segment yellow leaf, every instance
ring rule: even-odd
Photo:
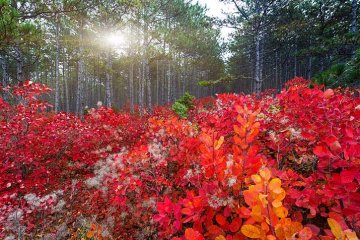
[[[271,180],[269,184],[269,189],[274,192],[277,193],[281,193],[278,191],[282,191],[278,189],[282,188],[281,187],[281,180],[279,178],[275,178]]]
[[[335,219],[329,218],[328,217],[327,221],[331,229],[331,231],[337,239],[342,239],[342,230],[340,225]]]
[[[222,235],[220,235],[216,237],[215,240],[226,240],[226,238]]]
[[[281,201],[285,198],[286,194],[285,190],[283,188],[279,188],[277,192],[280,192],[278,193],[271,192],[271,197],[274,199]]]
[[[276,215],[277,216],[280,218],[284,218],[288,215],[288,211],[285,207],[281,206],[282,207],[274,208],[273,207],[274,211],[274,212]]]
[[[266,238],[268,240],[276,240],[276,237],[272,235],[267,235]]]
[[[259,184],[257,183],[261,183],[262,180],[260,176],[258,175],[252,175],[251,178],[254,182],[254,183]]]
[[[214,149],[217,150],[219,150],[224,141],[224,137],[222,136],[218,139],[220,140],[215,141],[214,145]]]
[[[267,194],[263,194],[259,193],[259,199],[263,206],[264,207],[266,207],[267,203],[268,205],[268,200],[267,199],[268,195]]]
[[[276,199],[272,202],[272,206],[276,208],[281,207],[282,206],[282,202],[280,200]]]
[[[260,176],[266,181],[270,181],[269,180],[271,177],[271,173],[269,169],[267,168],[264,169],[259,171],[260,172]]]
[[[356,233],[349,229],[344,231],[345,235],[346,236],[348,240],[358,240]]]
[[[252,225],[246,224],[241,227],[241,233],[243,233],[246,237],[253,238],[260,238],[261,234],[260,230],[256,227]]]
[[[261,206],[257,205],[253,206],[251,214],[252,218],[257,222],[262,222],[264,218],[261,212]]]

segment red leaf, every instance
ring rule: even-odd
[[[238,231],[241,225],[241,219],[239,218],[234,218],[229,227],[231,232],[235,233],[236,232]]]
[[[216,222],[221,226],[225,225],[227,223],[226,219],[223,215],[219,214],[217,214],[216,217]]]
[[[346,136],[350,138],[354,138],[354,132],[353,134],[354,131],[352,127],[346,127],[345,130]]]
[[[345,170],[340,173],[341,181],[342,185],[343,184],[351,183],[354,179],[357,173],[357,170],[355,169],[351,170]]]
[[[304,226],[307,227],[311,229],[313,234],[314,236],[315,234],[315,236],[319,234],[320,230],[320,228],[315,225],[311,224],[308,224]]]
[[[323,157],[332,156],[331,152],[329,151],[327,147],[322,145],[319,145],[315,147],[313,151],[315,155],[316,154],[319,157]]]
[[[221,228],[215,225],[209,225],[211,226],[207,227],[208,231],[211,235],[217,236],[219,235],[223,235],[224,232],[223,231]]]
[[[188,240],[204,240],[204,237],[197,231],[191,228],[189,228],[185,230],[185,239]]]

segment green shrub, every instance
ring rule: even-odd
[[[179,116],[183,118],[187,118],[188,111],[192,109],[193,107],[193,100],[196,98],[187,92],[185,92],[185,93],[182,97],[175,101],[175,102],[172,106],[172,110],[176,112]]]

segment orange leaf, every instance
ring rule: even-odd
[[[240,127],[236,125],[234,125],[234,132],[240,136],[241,137],[245,137],[246,135],[246,128],[243,126]]]
[[[208,135],[205,133],[204,133],[200,136],[200,139],[207,147],[211,147],[213,145],[212,140],[212,138]]]
[[[276,240],[276,237],[272,235],[267,235],[266,238],[268,240]]]
[[[95,234],[95,232],[93,231],[89,231],[88,233],[87,231],[86,237],[88,238],[92,238]]]
[[[224,141],[224,137],[222,136],[218,139],[220,140],[216,140],[214,144],[214,148],[215,150],[219,150]]]
[[[207,227],[208,231],[211,235],[215,235],[216,236],[224,234],[224,231],[219,227],[215,225],[209,225],[211,226]]]
[[[217,214],[216,217],[216,222],[221,226],[225,225],[227,223],[226,219],[223,215],[219,214]]]
[[[193,210],[189,208],[183,208],[181,211],[182,214],[187,215],[192,215],[193,214]]]
[[[253,206],[256,201],[256,198],[258,194],[257,192],[249,190],[245,190],[243,193],[245,201],[248,206]]]
[[[252,207],[252,210],[251,215],[253,219],[257,222],[261,222],[265,219],[264,218],[261,212],[262,208],[260,207],[262,206],[256,205]]]
[[[246,123],[245,119],[241,116],[239,115],[237,116],[237,120],[241,125],[245,125]]]
[[[269,225],[265,222],[262,222],[261,225],[261,229],[266,233],[270,231]]]
[[[256,227],[252,225],[250,225],[246,224],[248,225],[244,225],[241,227],[241,231],[246,237],[253,238],[259,238],[261,237],[261,233],[259,229]]]
[[[327,89],[324,93],[324,97],[327,99],[332,97],[334,95],[334,91],[331,89]]]
[[[331,229],[331,231],[337,239],[342,239],[342,230],[340,225],[335,219],[329,218],[328,217],[327,221]]]
[[[265,181],[269,181],[269,180],[271,177],[271,173],[269,169],[268,168],[264,168],[264,169],[259,171],[260,175]],[[280,184],[281,186],[281,181]]]
[[[277,216],[280,218],[284,218],[288,215],[288,211],[285,207],[281,206],[282,207],[274,208],[274,212],[276,215]]]
[[[189,228],[185,230],[185,239],[188,240],[204,240],[204,237],[197,231],[191,228]]]
[[[244,111],[243,107],[239,105],[236,105],[235,108],[238,113],[243,113]]]

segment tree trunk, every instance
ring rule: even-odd
[[[161,76],[162,82],[162,84],[163,88],[162,86],[161,97],[161,104],[165,104],[164,103],[166,100],[166,90],[165,92],[166,86],[166,72],[165,68],[166,68],[165,64],[165,60],[160,61],[162,62],[162,78]]]
[[[159,105],[159,60],[156,60],[156,105]]]
[[[355,34],[357,30],[357,10],[358,6],[357,1],[359,0],[352,0],[352,16],[351,27],[351,31],[354,35],[354,41],[352,55],[354,59],[355,56],[356,47],[355,38]]]
[[[260,33],[258,32],[255,37],[255,55],[256,53],[255,60],[256,58],[255,67],[255,78],[254,91],[255,93],[259,93],[261,91],[261,87],[262,83],[260,77],[260,73],[261,71],[260,66],[261,68],[260,59],[260,41],[261,41],[260,37]]]
[[[130,110],[132,114],[134,111],[134,84],[133,86],[134,80],[134,65],[131,61],[130,65],[129,74],[129,87],[130,103]]]
[[[279,84],[279,80],[278,65],[279,59],[277,50],[275,53],[275,89],[281,90],[280,89]]]
[[[152,95],[151,88],[152,90],[151,83],[150,68],[148,59],[146,59],[145,62],[145,70],[147,90],[147,105],[150,112],[151,112],[152,106]]]
[[[17,46],[15,47],[16,55],[17,70],[16,73],[17,73],[16,76],[18,82],[20,82],[24,81],[24,77],[23,70],[24,66],[23,57],[22,53],[19,47]]]
[[[184,95],[186,91],[187,77],[187,62],[185,58],[184,65],[184,69],[183,84],[183,93]]]
[[[143,102],[142,95],[142,79],[143,81],[142,76],[142,64],[141,61],[138,65],[138,84],[137,88],[138,96],[138,101],[137,103],[140,108],[143,105],[142,100]]]
[[[83,119],[84,109],[84,97],[83,92],[84,86],[85,66],[83,52],[84,52],[83,47],[83,34],[81,29],[80,35],[79,52],[78,72],[77,94],[76,111],[79,117]]]
[[[171,62],[172,61],[168,60],[168,70],[167,74],[168,72],[167,77],[167,102],[170,103],[171,91]]]
[[[63,78],[64,84],[65,102],[65,106],[66,112],[70,113],[69,96],[69,89],[68,85],[69,75],[69,67],[68,60],[65,49],[64,47],[64,51],[63,62],[64,62],[63,69]]]
[[[307,79],[311,79],[312,75],[311,77],[312,71],[311,73],[312,69],[312,57],[310,56],[308,56],[307,72]]]
[[[294,53],[294,74],[293,74],[295,78],[297,75],[297,58],[296,54],[297,50],[297,43],[295,43],[295,44],[294,48],[295,46]]]
[[[105,106],[110,108],[112,105],[112,58],[110,50],[108,50],[106,54],[106,73],[105,92]]]
[[[58,14],[56,14],[56,46],[55,65],[55,112],[57,113],[59,110],[60,99],[60,95],[59,72],[59,57],[60,53],[59,36],[59,23]]]
[[[6,87],[9,83],[9,78],[8,69],[7,60],[5,56],[0,56],[1,65],[2,71],[2,83],[3,87]]]
[[[144,58],[142,61],[142,66],[141,81],[140,85],[141,89],[140,90],[141,99],[140,106],[142,112],[144,110],[145,102],[145,92],[146,76],[146,66]]]

